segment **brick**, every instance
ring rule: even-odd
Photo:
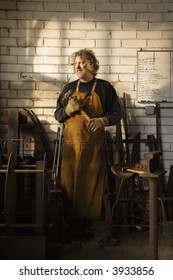
[[[129,74],[119,74],[119,81],[122,82],[136,82],[137,78],[136,74],[131,74],[127,73]]]
[[[122,47],[131,47],[140,48],[144,48],[148,45],[147,44],[146,40],[132,40],[128,39],[130,40],[122,40]]]
[[[0,90],[0,97],[2,98],[6,98],[4,97],[9,98],[17,98],[17,91],[13,90]]]
[[[70,47],[74,47],[83,48],[85,47],[92,48],[96,45],[95,44],[94,40],[81,40],[77,39],[75,40],[70,40]]]
[[[36,47],[40,46],[39,47],[43,46],[43,38],[33,38],[29,37],[25,38],[22,37],[21,39],[20,36],[17,40],[17,43],[19,47]]]
[[[115,72],[120,73],[134,73],[134,66],[130,65],[123,66],[121,65],[117,65],[115,66],[113,64],[110,68],[112,73],[113,72],[117,73]]]
[[[168,117],[168,118],[165,116],[162,121],[162,123],[163,127],[165,125],[171,125],[172,127],[172,118]]]
[[[19,11],[8,11],[8,18],[11,19],[16,19],[16,20],[18,19],[29,20],[33,19],[34,13],[33,11],[21,11],[23,12]]]
[[[28,82],[24,81],[26,82],[10,82],[10,88],[13,89],[19,90],[20,89],[24,90],[33,89],[31,90],[35,89],[35,83],[33,82]]]
[[[94,12],[95,10],[95,4],[91,3],[87,4],[89,3],[70,3],[70,12],[77,12],[75,11],[84,12]]]
[[[125,21],[129,22],[130,21],[136,21],[136,13],[131,12],[130,14],[130,12],[126,13],[120,12],[122,13],[119,13],[111,11],[111,19],[109,20],[114,21]]]
[[[2,37],[9,37],[9,29],[5,28],[1,28],[0,31],[1,38]]]
[[[55,64],[59,65],[64,64],[68,64],[68,59],[67,57],[59,56],[52,56],[54,57],[47,56],[49,57],[44,56],[43,59],[43,63],[46,64]]]
[[[63,84],[67,82],[68,78],[67,79],[67,75],[63,74],[56,73],[56,74],[51,73],[50,75],[50,73],[46,73],[46,76],[45,74],[43,80],[46,81],[52,81],[50,82],[58,81],[59,83],[63,83]]]
[[[123,30],[148,30],[148,23],[146,22],[124,22],[123,25]]]
[[[164,30],[168,31],[169,30],[173,30],[173,23],[171,22],[162,22],[160,23],[149,23],[149,30]]]
[[[16,73],[12,73],[8,72],[10,73],[1,73],[1,80],[11,81],[16,80],[18,80],[18,74]]]
[[[28,21],[24,20],[18,20],[18,25],[19,29],[24,29],[22,28],[26,29],[39,28],[37,29],[43,28],[43,21],[41,20],[26,20]]]
[[[142,39],[155,39],[153,38],[157,39],[162,38],[162,32],[160,31],[137,31],[137,38]]]
[[[35,30],[35,36],[39,38],[41,37],[44,38],[58,38],[62,37],[60,35],[60,30],[43,29],[41,30]]]
[[[9,83],[4,81],[0,81],[0,89],[2,90],[10,88],[9,87]]]
[[[5,1],[0,1],[0,10],[8,10],[6,11],[12,10],[16,10],[16,2],[7,1],[3,0]]]
[[[25,38],[27,33],[28,33],[26,29],[10,29],[10,37],[19,37],[17,38],[22,37],[24,37]],[[30,37],[34,37],[34,30],[30,29],[29,31],[29,35]]]
[[[99,30],[121,30],[121,22],[109,22],[105,23],[104,21],[104,23],[100,22],[97,22],[96,25],[96,29]]]
[[[30,107],[34,106],[34,104],[33,99],[26,99],[28,98],[21,99],[17,98],[19,99],[8,99],[8,106],[13,106],[14,108],[17,107],[15,108],[22,107],[20,108],[26,107]]]
[[[81,22],[81,20],[84,20],[84,13],[82,12],[78,12],[78,14],[75,10],[75,12],[70,12],[66,13],[64,12],[60,12],[58,13],[59,17],[60,20],[64,20],[64,21],[68,20],[77,22]]]
[[[148,47],[161,48],[171,48],[172,46],[172,40],[167,40],[163,39],[165,40],[149,40],[148,43]]]
[[[117,92],[121,93],[125,92],[129,92],[129,91],[134,89],[134,84],[133,83],[125,82],[117,82],[115,86],[115,87],[117,91]]]
[[[1,47],[0,50],[1,55],[9,55],[10,53],[10,47],[8,46],[4,46],[6,47]]]
[[[46,20],[57,19],[58,21],[59,17],[59,13],[57,11],[53,11],[49,12],[51,11],[47,11],[41,12],[42,11],[36,12],[38,11],[33,11],[32,14],[32,18],[36,20]]]
[[[93,22],[84,21],[80,23],[80,26],[78,22],[71,22],[71,29],[74,30],[83,30],[81,29],[86,30],[94,30],[95,28],[95,23]]]
[[[100,75],[101,73],[105,74],[103,73],[109,73],[110,71],[109,70],[109,66],[107,65],[100,65],[99,70]]]
[[[33,71],[28,73],[26,72],[24,72],[20,74],[20,80],[23,81],[32,81],[30,80],[37,81],[42,80],[44,79],[44,75],[39,73],[33,73]],[[27,67],[26,65],[26,69],[27,71]]]
[[[33,55],[35,55],[35,48],[31,47],[24,48],[20,47],[16,48],[17,47],[11,47],[10,50],[10,54],[13,55],[19,55],[23,56],[22,55],[26,56],[26,54]]]
[[[27,60],[25,56],[19,56],[18,59],[18,63],[21,64],[35,64],[33,63],[38,64],[43,64],[43,59],[45,58],[38,56],[31,56],[27,57]]]
[[[150,4],[149,2],[148,7],[148,11],[151,12],[163,12],[161,13],[166,12],[173,12],[173,3],[154,3]]]
[[[50,5],[50,3],[44,3],[44,11],[49,11],[47,12],[52,11],[56,11],[61,12],[59,11],[64,11],[68,12],[69,10],[69,4],[67,3],[53,3],[53,1]]]
[[[173,32],[171,31],[165,31],[161,32],[163,33],[163,38],[170,39],[172,39],[173,37]]]
[[[73,73],[74,71],[73,70],[73,66],[59,66],[59,72],[62,73],[68,73],[66,74],[70,73]]]
[[[119,63],[119,58],[117,57],[108,56],[106,57],[100,57],[98,58],[99,60],[100,65],[118,65]]]
[[[32,11],[43,11],[43,5],[40,1],[39,3],[37,2],[29,1],[31,2],[17,2],[17,8],[18,10],[27,11],[27,10]]]
[[[171,160],[172,158],[172,156],[170,152],[164,152],[163,156],[164,154],[164,159]]]
[[[99,3],[97,4],[96,5],[96,11],[99,12],[110,12],[114,11],[119,12],[121,11],[121,3]]]
[[[136,37],[136,31],[112,31],[112,38],[127,39],[127,38],[131,39],[135,39]]]
[[[17,46],[16,39],[12,38],[0,38],[0,45],[3,46]]]
[[[98,73],[98,76],[96,77],[107,80],[110,82],[117,82],[118,80],[118,74],[114,73],[115,74],[107,73],[103,73],[105,74]]]
[[[0,22],[0,27],[4,28],[2,27],[9,28],[16,28],[17,26],[17,22],[14,20],[6,20],[8,19],[5,20],[1,19]]]
[[[4,11],[0,11],[0,19],[5,19],[6,17],[6,12]]]
[[[60,48],[46,47],[40,47],[36,48],[36,54],[39,55],[52,55],[50,56],[55,55],[59,55],[61,54],[61,50]]]
[[[4,72],[21,72],[25,71],[25,65],[21,65],[17,64],[18,65],[14,64],[1,64],[1,71]]]
[[[111,1],[109,0],[84,0],[84,2],[91,3],[99,3],[97,4],[104,3],[108,3]],[[76,2],[76,1],[75,0],[75,2]]]
[[[91,13],[89,12],[88,14],[86,11],[85,16],[85,20],[90,21],[88,20],[96,22],[94,21],[106,21],[110,20],[110,13],[103,12],[101,13],[96,12],[94,13],[95,12]]]
[[[156,13],[155,11],[152,13],[137,13],[137,21],[146,21],[155,22],[162,21],[162,13]]]
[[[81,38],[79,39],[85,38],[85,33],[87,33],[83,30],[78,31],[76,30],[62,30],[61,33],[61,37],[64,38],[71,38],[69,39],[74,38]]]
[[[44,26],[45,24],[45,29],[69,29],[70,26],[68,25],[70,25],[69,22],[61,21],[45,21]]]
[[[26,67],[25,71],[28,73],[32,73],[33,71],[33,66],[31,65],[26,65]],[[27,63],[28,63],[28,62],[27,61]]]
[[[128,12],[134,12],[132,13],[137,12],[147,12],[148,10],[148,4],[144,3],[145,4],[141,3],[138,4],[134,3],[123,3],[122,6],[122,12],[126,12],[130,13]]]
[[[172,12],[170,13],[163,13],[163,21],[170,21],[171,23],[173,15]]]
[[[127,58],[121,57],[120,60],[120,64],[125,65],[137,65],[137,58],[135,57],[125,57]]]
[[[61,49],[62,55],[67,56],[71,56],[73,52],[77,51],[79,48],[73,47],[69,47],[71,48],[63,48]]]
[[[58,73],[58,66],[54,65],[33,65],[33,70],[34,72],[49,73]]]
[[[100,39],[104,38],[107,39],[111,38],[111,36],[110,31],[86,31],[86,36],[87,38]]]
[[[45,100],[44,99],[40,100],[36,99],[34,101],[34,106],[43,107],[53,107],[54,106],[55,108],[56,100],[52,99],[48,99],[47,98],[46,103],[45,105]]]
[[[119,47],[121,46],[121,40],[116,39],[118,40],[113,39],[115,40],[109,39],[104,40],[100,39],[97,39],[96,42],[96,47],[101,48],[99,47],[105,48],[107,48],[114,47],[112,48]]]
[[[63,39],[58,39],[54,38],[54,39],[49,38],[45,38],[44,41],[44,46],[49,47],[68,47],[69,45],[69,39],[65,39],[61,40]]]
[[[103,56],[101,57],[106,56],[110,56],[112,54],[112,50],[110,46],[106,47],[108,48],[97,48],[95,51],[96,56]]]

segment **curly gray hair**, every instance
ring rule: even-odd
[[[94,52],[92,50],[85,48],[86,49],[82,49],[73,53],[71,57],[71,64],[74,65],[75,63],[75,61],[76,57],[80,57],[84,58],[87,62],[87,68],[95,77],[97,74],[97,72],[99,68],[99,63],[96,57]]]

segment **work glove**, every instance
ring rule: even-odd
[[[70,116],[71,116],[76,112],[80,111],[81,107],[82,109],[82,103],[76,98],[78,97],[72,97],[74,98],[69,98],[68,104],[67,105],[65,109],[67,115]]]
[[[93,132],[94,132],[100,128],[104,127],[109,125],[109,120],[105,117],[101,118],[93,118],[89,121],[88,126],[88,128]]]

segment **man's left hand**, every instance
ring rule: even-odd
[[[88,124],[89,129],[93,132],[97,131],[98,129],[109,125],[109,122],[107,118],[105,117],[101,118],[92,118]]]

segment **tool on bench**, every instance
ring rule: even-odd
[[[138,163],[136,164],[132,166],[133,165],[129,166],[125,166],[121,168],[123,169],[120,171],[125,172],[130,172],[138,174],[144,174],[146,172],[147,168],[148,167],[144,164],[140,164]]]

